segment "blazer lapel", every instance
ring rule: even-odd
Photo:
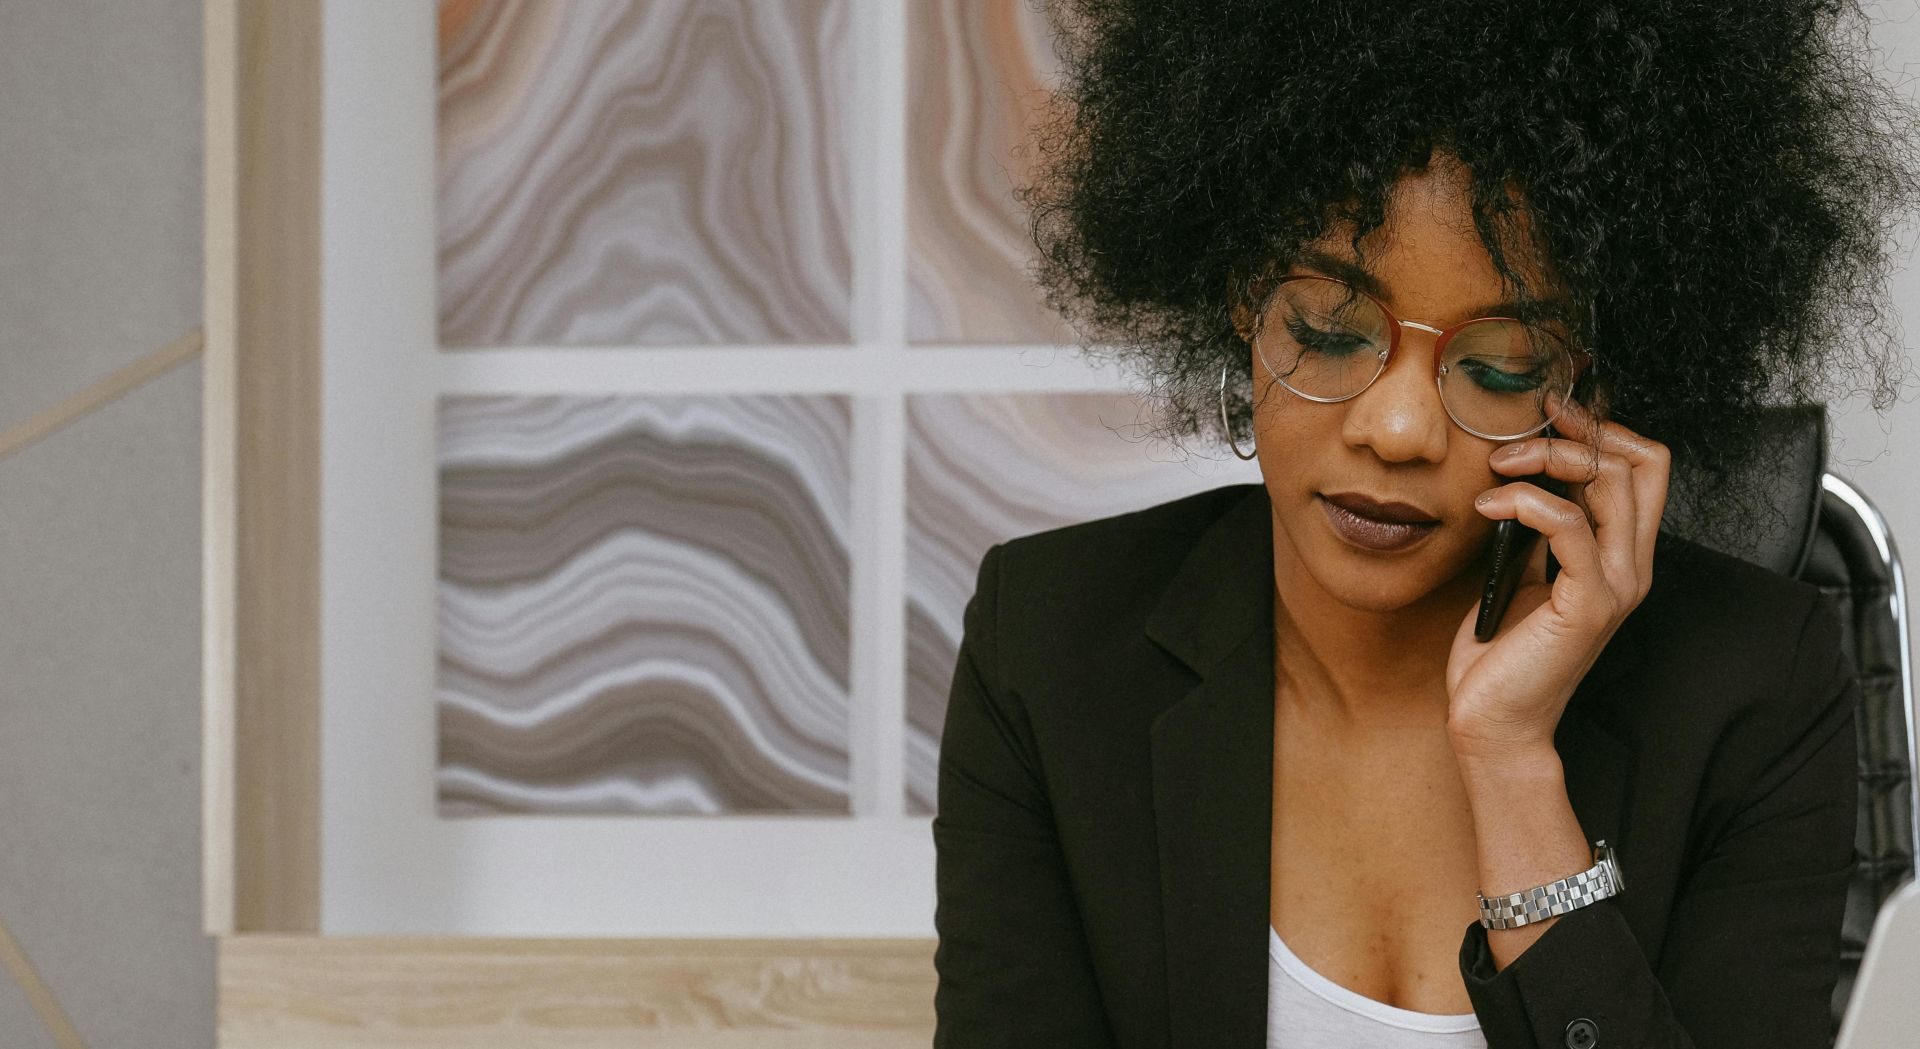
[[[1145,634],[1185,664],[1199,679],[1156,717],[1150,729],[1152,797],[1160,876],[1171,1049],[1257,1049],[1265,1044],[1268,968],[1274,712],[1272,518],[1264,485],[1248,484],[1247,492],[1201,534],[1146,621]],[[1571,801],[1584,830],[1618,845],[1631,750],[1583,701],[1628,665],[1631,645],[1610,644],[1576,691],[1556,732]]]
[[[1156,718],[1150,731],[1154,814],[1161,880],[1171,1047],[1257,1047],[1265,1045],[1272,792],[1273,588],[1270,504],[1263,486],[1256,484],[1203,533],[1146,623],[1146,633],[1200,675],[1200,681]]]

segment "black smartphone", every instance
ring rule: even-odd
[[[1538,531],[1521,523],[1516,519],[1509,518],[1498,521],[1489,544],[1490,564],[1481,599],[1475,627],[1475,638],[1482,642],[1491,640],[1506,612],[1523,574],[1535,540],[1539,537]],[[1565,497],[1565,484],[1542,473],[1516,478],[1533,484],[1555,495]],[[1557,573],[1557,565],[1550,550],[1548,554],[1547,577],[1550,582]],[[1559,436],[1550,425],[1541,434],[1550,437]]]

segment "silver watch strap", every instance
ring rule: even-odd
[[[1595,866],[1575,875],[1517,893],[1491,898],[1476,893],[1481,909],[1481,924],[1488,929],[1511,929],[1563,914],[1618,893],[1625,887],[1613,851],[1603,839],[1594,843]]]

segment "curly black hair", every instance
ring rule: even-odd
[[[1882,312],[1894,220],[1920,203],[1920,114],[1873,71],[1866,21],[1851,0],[1310,0],[1032,0],[1050,21],[1061,72],[1054,97],[1030,132],[1033,178],[1014,193],[1027,210],[1038,255],[1028,270],[1049,304],[1079,330],[1085,355],[1114,358],[1147,381],[1164,437],[1221,436],[1218,381],[1225,365],[1235,434],[1251,423],[1248,346],[1231,321],[1236,305],[1264,315],[1260,276],[1339,223],[1352,223],[1354,244],[1383,221],[1392,184],[1445,149],[1466,165],[1475,227],[1508,288],[1525,300],[1531,274],[1547,271],[1576,305],[1572,331],[1598,363],[1575,395],[1595,411],[1669,446],[1676,478],[1668,500],[1705,537],[1737,542],[1758,512],[1755,466],[1772,451],[1750,414],[1767,405],[1824,403],[1865,390],[1877,412],[1895,403],[1908,373],[1897,326]]]

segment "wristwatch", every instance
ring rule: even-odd
[[[1622,892],[1626,886],[1613,849],[1602,839],[1593,843],[1594,866],[1578,874],[1520,892],[1491,899],[1477,893],[1481,910],[1480,923],[1488,929],[1506,929],[1515,928],[1556,916]]]

